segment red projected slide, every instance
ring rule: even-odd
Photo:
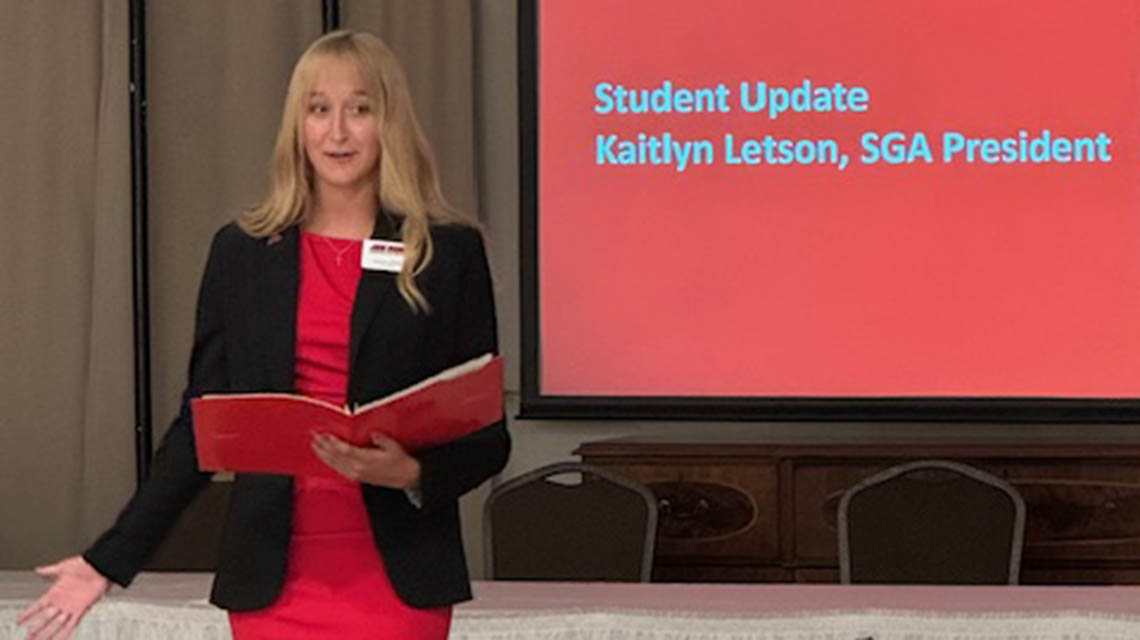
[[[538,267],[541,394],[576,396],[763,396],[1140,397],[1140,0],[708,0],[540,0],[538,7]]]

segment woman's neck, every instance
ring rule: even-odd
[[[318,234],[343,238],[364,239],[371,236],[377,212],[377,200],[374,188],[337,188],[318,184],[312,207],[307,213],[304,225],[305,230]]]

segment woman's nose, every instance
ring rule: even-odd
[[[346,114],[342,111],[338,110],[334,116],[332,133],[335,139],[340,140],[347,139],[348,135]]]

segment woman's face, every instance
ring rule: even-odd
[[[345,188],[359,187],[373,182],[380,154],[377,125],[376,106],[367,94],[356,67],[350,63],[334,59],[324,63],[306,100],[302,134],[305,153],[313,169],[318,186]]]

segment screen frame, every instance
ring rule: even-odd
[[[544,395],[541,391],[541,367],[538,233],[539,63],[538,4],[560,0],[519,0],[517,16],[520,208],[520,256],[521,397],[518,418],[525,419],[769,421],[867,422],[871,421],[1047,423],[1140,423],[1140,398],[967,397],[920,397],[916,396],[850,397],[760,396],[751,397],[639,396],[584,396]]]

